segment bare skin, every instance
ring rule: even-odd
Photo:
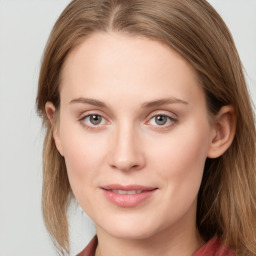
[[[98,33],[85,40],[69,54],[63,69],[60,95],[61,104],[57,119],[58,126],[54,120],[57,111],[51,102],[46,103],[46,111],[54,127],[54,137],[57,148],[65,159],[70,183],[76,200],[95,223],[99,242],[95,256],[148,256],[152,255],[172,256],[190,256],[204,243],[196,229],[196,212],[197,196],[203,173],[206,157],[217,157],[224,153],[231,143],[234,136],[234,112],[231,106],[223,107],[214,120],[209,120],[204,94],[200,87],[196,73],[190,65],[175,51],[155,41],[140,37],[132,37],[116,33]],[[140,202],[129,200],[120,205],[119,199],[126,196],[118,196],[113,203],[105,194],[121,194],[122,190],[106,192],[105,188],[111,184],[141,186],[153,188],[152,195]],[[130,193],[142,193],[134,189],[130,188]]]

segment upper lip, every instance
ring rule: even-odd
[[[116,190],[131,191],[135,190],[137,191],[141,190],[142,191],[151,191],[157,189],[157,187],[152,187],[140,185],[128,185],[112,184],[108,184],[110,185],[105,185],[101,187],[102,189],[107,190]]]

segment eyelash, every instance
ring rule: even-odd
[[[89,129],[98,129],[103,128],[101,127],[107,124],[97,124],[99,125],[91,124],[87,124],[91,121],[87,121],[85,120],[94,116],[97,117],[95,116],[102,118],[103,121],[104,119],[106,123],[107,121],[102,115],[98,114],[89,114],[85,116],[79,119],[79,120],[82,124],[85,127]]]
[[[89,114],[85,116],[84,116],[78,120],[83,124],[83,126],[89,129],[98,129],[103,128],[103,126],[107,125],[107,121],[108,122],[102,115],[98,114]],[[151,116],[149,120],[145,123],[148,125],[150,125],[150,123],[152,120],[156,120],[157,117],[162,117],[167,118],[167,120],[168,124],[164,123],[163,125],[151,125],[155,128],[153,129],[167,129],[174,125],[174,124],[178,122],[178,119],[177,119],[165,114],[156,114],[152,116]],[[90,120],[93,116],[98,117],[102,119],[99,124],[89,124]],[[101,124],[103,119],[104,123],[105,124]],[[89,120],[87,121],[85,120],[89,118]]]
[[[156,122],[156,119],[158,117],[166,118],[167,120],[167,124],[165,123],[162,125],[158,125],[160,124],[153,125],[155,129],[167,129],[174,125],[176,122],[177,124],[178,119],[165,114],[158,114],[154,115],[149,119],[150,120],[145,123],[150,125],[150,122],[153,120],[155,120],[154,122]]]

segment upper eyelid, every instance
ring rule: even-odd
[[[148,119],[149,120],[145,122],[147,123],[154,118],[158,116],[164,116],[170,119],[171,122],[175,122],[179,120],[178,119],[173,117],[169,115],[163,114],[158,114],[154,115]]]
[[[101,113],[103,112],[99,110],[88,110],[90,111],[85,111],[78,115],[78,118],[81,119],[82,119],[88,116],[93,115],[98,115],[102,117],[107,120],[109,119],[107,118],[106,117],[105,113]]]
[[[149,119],[148,117],[146,122],[144,122],[144,125],[151,127],[151,129],[158,131],[166,131],[170,129],[170,128],[174,126],[179,122],[178,118],[175,118],[169,115],[165,114],[153,114]],[[104,120],[102,124],[96,125],[91,124],[87,121],[86,123],[84,119],[94,114],[92,113],[85,115],[79,119],[79,122],[81,122],[81,125],[88,129],[97,132],[95,131],[99,131],[103,129],[106,129],[109,124],[111,124],[110,120],[109,122],[103,115],[102,117]],[[150,122],[154,117],[159,116],[157,115],[162,115],[166,116],[170,119],[167,124],[161,125],[151,125]]]
[[[157,110],[152,111],[148,114],[145,114],[143,118],[146,122],[152,118],[159,115],[163,115],[172,118],[170,119],[175,119],[175,120],[179,118],[177,114],[168,110],[163,110],[159,109]],[[110,116],[110,117],[105,113],[100,110],[96,109],[92,110],[85,111],[78,115],[78,120],[80,120],[86,118],[87,116],[94,115],[98,115],[105,119],[107,121],[114,120],[113,117]]]
[[[102,118],[107,121],[109,120],[102,115],[94,113],[90,113],[92,114],[87,114],[80,116],[82,117],[78,119],[81,120],[82,120],[90,116],[93,116],[94,115],[102,117]]]
[[[104,117],[102,115],[96,114],[90,113],[92,114],[88,114],[84,115],[78,120],[81,124],[83,126],[88,129],[91,129],[97,131],[95,130],[101,129],[108,124],[108,120]],[[87,121],[86,123],[85,119],[93,115],[97,115],[100,116],[104,119],[104,123],[102,124],[97,125],[91,124]]]
[[[146,117],[149,119],[150,119],[154,117],[159,115],[163,115],[171,118],[172,119],[178,119],[178,115],[170,111],[166,110],[156,110],[152,112]]]

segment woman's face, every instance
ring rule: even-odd
[[[115,33],[97,33],[88,38],[71,52],[65,63],[62,75],[60,96],[61,100],[59,123],[55,136],[56,145],[65,159],[71,187],[78,202],[95,223],[98,231],[118,238],[141,239],[151,237],[163,231],[177,232],[195,227],[197,194],[199,189],[212,135],[212,129],[209,122],[204,94],[200,87],[196,74],[190,65],[175,51],[155,41],[140,37],[132,37]]]

